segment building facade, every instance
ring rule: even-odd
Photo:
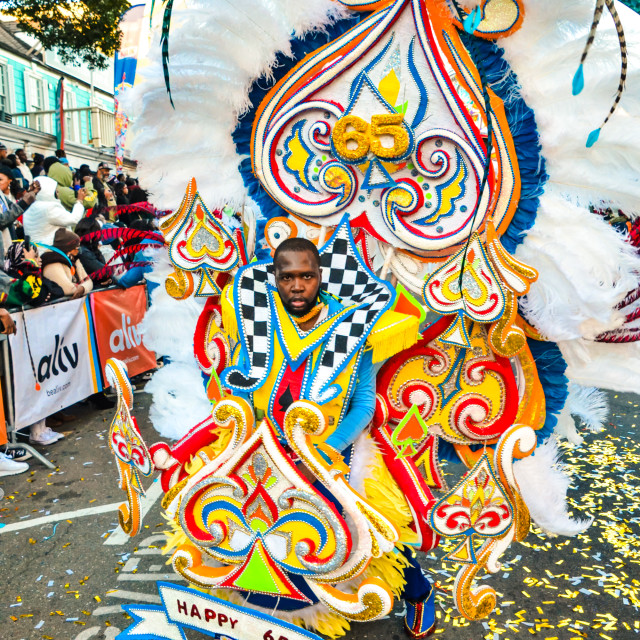
[[[55,52],[43,51],[38,43],[20,34],[14,21],[0,21],[0,141],[10,149],[25,148],[28,154],[37,153],[52,155],[57,147],[55,118],[56,104],[56,92],[60,78],[64,78],[65,138],[65,150],[72,166],[88,163],[94,170],[98,163],[104,161],[114,164],[115,127],[113,89],[113,68],[94,72],[82,67],[74,67],[64,64]],[[126,171],[135,174],[135,163],[125,159]]]

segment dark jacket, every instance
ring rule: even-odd
[[[78,256],[80,261],[86,272],[89,276],[105,266],[106,262],[104,257],[98,248],[93,249],[81,243]],[[111,278],[107,276],[98,281],[94,280],[94,285],[105,285]]]

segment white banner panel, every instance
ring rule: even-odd
[[[135,620],[118,638],[134,640],[186,640],[185,628],[196,630],[207,636],[218,638],[222,637],[232,640],[321,640],[320,636],[297,626],[253,609],[249,606],[239,606],[188,587],[164,582],[156,582],[163,606],[151,605],[123,605],[123,609]]]
[[[12,360],[15,400],[15,428],[22,428],[86,398],[100,389],[95,367],[95,351],[87,297],[12,314],[18,332],[9,338]]]

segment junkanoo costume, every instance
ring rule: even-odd
[[[403,588],[408,560],[400,548],[435,549],[442,537],[456,542],[447,557],[461,563],[452,596],[461,614],[472,620],[488,616],[497,602],[492,588],[472,586],[478,571],[497,572],[509,543],[526,537],[531,518],[548,531],[573,536],[590,524],[569,519],[564,506],[565,484],[549,471],[558,456],[552,431],[579,440],[570,416],[571,392],[584,400],[580,415],[591,420],[598,394],[577,384],[637,390],[638,351],[638,258],[634,248],[589,205],[621,207],[630,216],[638,212],[638,118],[621,107],[604,127],[593,129],[611,105],[587,87],[620,84],[616,107],[628,74],[639,74],[633,63],[628,66],[622,29],[614,1],[598,2],[594,20],[590,3],[507,0],[462,3],[416,0],[310,0],[304,3],[241,1],[165,3],[161,54],[153,54],[129,100],[137,109],[135,144],[142,178],[162,207],[170,207],[189,176],[162,171],[168,153],[182,157],[181,169],[195,174],[177,211],[160,221],[170,260],[159,261],[151,278],[167,285],[154,291],[145,341],[172,360],[152,380],[154,426],[178,444],[145,446],[130,415],[132,400],[123,366],[111,361],[107,374],[122,394],[111,438],[130,503],[122,508],[122,525],[133,534],[139,527],[140,474],[161,470],[174,570],[193,584],[236,604],[247,640],[275,608],[277,619],[337,637],[353,622],[384,617]],[[309,333],[302,332],[283,308],[273,281],[270,253],[285,237],[306,237],[317,243],[322,258],[325,315]],[[368,431],[350,413],[359,378],[375,373],[376,409]],[[454,487],[446,486],[438,463],[443,457],[463,462],[469,471]],[[614,18],[614,40],[593,38],[604,6]],[[624,12],[628,42],[638,41],[638,16]],[[296,470],[300,458],[319,480],[313,487]],[[602,78],[589,77],[589,58],[599,58]],[[615,47],[621,46],[623,65],[616,67]],[[164,92],[169,87],[177,116]],[[193,355],[205,378],[205,393]],[[183,347],[193,338],[193,354]]]

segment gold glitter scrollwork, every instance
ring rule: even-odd
[[[306,434],[311,435],[319,435],[322,431],[324,427],[324,420],[321,420],[321,415],[309,403],[308,406],[297,405],[286,413],[285,422],[285,432],[288,438],[293,439],[293,427],[298,424]]]
[[[168,276],[165,282],[165,288],[168,294],[173,298],[179,300],[183,300],[189,297],[193,293],[194,287],[193,275],[190,273],[176,267],[175,267],[173,272]]]
[[[166,510],[171,504],[174,500],[182,491],[186,486],[190,478],[186,477],[178,483],[170,488],[167,492],[163,497],[161,503],[162,508]]]
[[[357,502],[357,508],[367,519],[375,530],[386,540],[394,543],[398,536],[397,532],[388,526],[388,521],[379,514],[361,502]]]
[[[322,459],[315,453],[315,449],[311,443],[311,436],[319,436],[324,430],[326,425],[323,414],[316,405],[308,401],[298,401],[290,406],[285,415],[284,422],[284,432],[290,447],[317,478],[323,478],[323,473],[320,467]],[[306,447],[299,443],[296,434],[296,427],[300,427],[303,436],[306,440]]]
[[[513,493],[513,500],[515,508],[515,540],[519,542],[523,541],[529,533],[531,520],[529,511],[519,492],[515,491]]]
[[[495,544],[495,540],[487,540],[476,554],[477,563],[466,566],[459,571],[454,584],[454,601],[461,614],[469,620],[477,620],[485,618],[493,611],[497,603],[496,592],[490,587],[483,585],[475,589],[472,588],[474,580],[481,569],[485,568],[490,556],[492,549]]]
[[[505,309],[501,318],[491,326],[489,333],[489,340],[492,350],[499,355],[505,357],[512,357],[519,353],[524,347],[526,343],[526,337],[523,330],[515,324],[517,317],[517,308],[513,292],[505,287]]]
[[[312,589],[317,597],[331,610],[340,614],[350,621],[366,622],[382,618],[390,612],[393,606],[393,595],[389,588],[381,579],[375,577],[364,580],[360,585],[356,594],[347,594],[328,584],[312,584]]]
[[[140,495],[132,486],[132,477],[131,468],[126,464],[116,459],[120,476],[120,488],[126,492],[127,496],[127,502],[119,506],[118,515],[119,524],[124,533],[132,537],[139,532],[141,524],[141,516]]]
[[[244,440],[252,430],[253,426],[253,413],[251,408],[244,399],[237,397],[229,397],[218,402],[214,407],[212,411],[212,417],[217,426],[223,428],[233,428],[233,435],[231,439],[231,443],[236,443]]]
[[[406,153],[410,145],[410,141],[408,133],[401,125],[405,116],[401,113],[394,114],[389,114],[373,115],[371,118],[371,136],[370,149],[378,158],[391,159],[396,158]],[[392,147],[383,147],[378,137],[383,135],[392,136],[394,142]]]

